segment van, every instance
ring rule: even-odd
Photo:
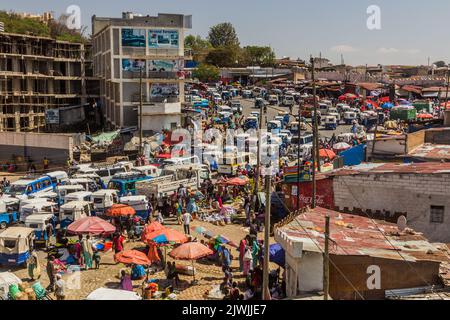
[[[68,174],[64,171],[53,171],[55,172],[50,172],[45,175],[49,176],[54,186],[59,185],[61,185],[67,183],[68,178]]]
[[[26,198],[29,196],[27,195],[44,193],[53,189],[53,184],[51,178],[47,176],[43,176],[38,178],[32,179],[21,179],[14,182],[10,185],[9,189],[5,191],[5,195],[6,194],[12,197],[21,198]]]
[[[198,156],[194,155],[194,156],[185,158],[181,157],[166,159],[163,161],[163,165],[167,166],[172,165],[191,164],[200,164],[200,161]]]
[[[152,165],[147,165],[145,166],[132,167],[132,172],[137,172],[143,174],[147,176],[156,177],[160,176],[162,170],[157,167]]]
[[[88,202],[91,200],[92,192],[86,191],[77,191],[79,192],[74,192],[66,195],[64,198],[64,203],[66,203],[76,201],[83,201]]]
[[[25,222],[28,216],[40,214],[46,214],[53,215],[56,211],[57,213],[57,204],[52,202],[42,202],[38,203],[35,203],[29,204],[22,206],[21,210],[20,211],[20,216],[19,220],[22,222]]]
[[[278,105],[279,103],[278,96],[276,95],[269,95],[268,101],[270,105]]]
[[[283,105],[286,106],[294,106],[295,102],[295,100],[293,96],[291,95],[285,95],[283,99]]]
[[[118,194],[117,190],[105,189],[104,190],[100,190],[93,193],[91,197],[91,201],[93,202],[93,213],[95,213],[95,215],[102,215],[105,210],[113,205],[113,204],[118,203],[119,197],[118,199]]]

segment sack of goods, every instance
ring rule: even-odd
[[[36,282],[36,283],[32,285],[32,289],[34,290],[36,297],[37,300],[40,300],[44,298],[46,294],[46,291],[42,286],[40,282]]]
[[[16,300],[21,293],[19,288],[17,284],[13,284],[9,286],[9,290],[8,295],[9,295],[9,299],[14,300]]]
[[[27,296],[29,301],[30,300],[37,300],[36,295],[33,289],[31,288],[26,288],[24,291],[24,292]]]

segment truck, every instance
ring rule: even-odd
[[[136,195],[144,195],[150,199],[152,195],[158,198],[175,194],[181,185],[192,190],[196,190],[199,189],[201,184],[204,180],[209,178],[209,169],[206,165],[195,164],[191,165],[184,165],[168,166],[164,168],[162,176],[149,180],[145,180],[136,182]]]

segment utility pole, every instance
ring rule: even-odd
[[[271,167],[268,167],[265,178],[266,195],[265,196],[265,221],[264,225],[265,229],[264,234],[264,255],[263,276],[263,300],[270,300],[269,281],[269,247],[270,225],[271,198]]]
[[[316,90],[315,79],[314,60],[311,55],[312,73],[313,99],[313,106],[314,106],[313,110],[314,114],[313,135],[313,148],[312,152],[313,160],[313,164],[312,168],[313,174],[313,179],[312,202],[311,207],[314,208],[316,207],[316,170],[315,166],[317,165],[319,172],[320,170],[319,144],[318,133],[318,116],[317,107]]]
[[[447,67],[447,77],[446,94],[444,103],[445,107],[444,109],[448,108],[447,107],[448,97],[450,81],[450,74],[449,69],[450,65],[448,66]]]
[[[325,238],[323,264],[323,282],[324,300],[328,300],[329,292],[329,239],[330,235],[329,224],[330,217],[327,215],[325,218]]]
[[[298,135],[297,154],[297,210],[300,210],[300,160],[301,134],[301,101],[299,101],[298,118],[299,118],[298,123]]]
[[[143,109],[143,92],[142,88],[143,76],[143,68],[141,65],[140,70],[140,91],[139,89],[140,95],[139,115],[139,154],[141,157],[143,152],[142,150],[143,130],[142,126],[142,122],[143,114],[142,115]]]
[[[255,210],[256,206],[257,197],[259,186],[260,168],[261,148],[262,140],[261,142],[261,137],[262,127],[264,106],[260,104],[260,113],[258,122],[259,122],[258,138],[257,145],[258,143],[257,150],[257,164],[254,177],[254,182],[255,180],[254,186],[254,190],[253,195],[254,193],[254,199],[252,207],[253,211]]]

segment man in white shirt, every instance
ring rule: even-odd
[[[182,216],[183,225],[185,234],[190,235],[190,222],[192,219],[192,217],[190,213],[185,211],[184,212]]]

